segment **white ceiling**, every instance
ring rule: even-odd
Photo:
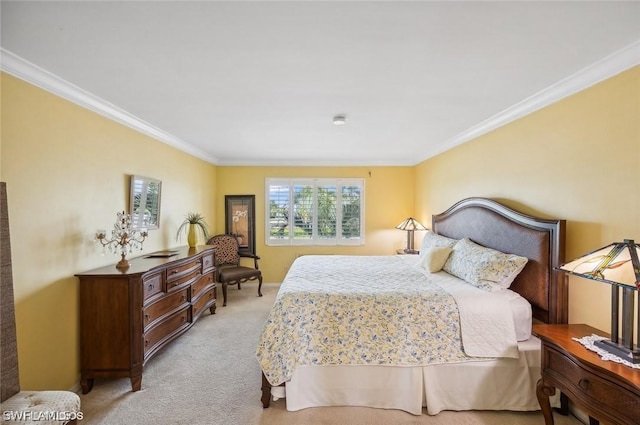
[[[425,2],[378,2],[166,1],[144,2],[84,1],[0,2],[3,69],[8,72],[26,65],[60,86],[67,85],[89,103],[110,112],[112,116],[215,164],[272,165],[413,165],[528,111],[594,82],[583,76],[622,52],[627,61],[606,67],[608,73],[616,73],[640,60],[640,2]],[[332,116],[346,114],[347,125],[333,126]]]

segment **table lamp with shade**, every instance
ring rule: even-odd
[[[407,244],[404,253],[411,254],[415,254],[419,252],[414,249],[414,232],[417,230],[427,230],[425,226],[424,226],[412,217],[409,217],[402,222],[396,226],[396,229],[407,231]]]
[[[640,336],[637,332],[640,330],[640,306],[638,307],[636,329],[634,333],[634,303],[635,293],[640,287],[640,246],[632,240],[624,240],[624,242],[616,242],[591,252],[558,267],[558,269],[577,276],[602,282],[611,285],[611,340],[595,341],[594,346],[634,364],[640,363],[640,350],[637,346]],[[622,295],[622,316],[620,320],[620,292]],[[622,325],[622,334],[619,333],[619,321]]]

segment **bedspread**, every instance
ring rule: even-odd
[[[415,267],[406,263],[401,256],[305,256],[297,259],[285,278],[266,322],[257,347],[257,357],[266,377],[273,386],[289,380],[295,368],[300,365],[379,365],[414,366],[472,360],[462,349],[458,311],[454,298]]]

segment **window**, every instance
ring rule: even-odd
[[[364,179],[266,179],[266,197],[268,204],[266,211],[266,245],[364,245]]]

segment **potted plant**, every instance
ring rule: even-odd
[[[195,247],[197,244],[197,232],[199,231],[206,240],[208,237],[208,226],[205,221],[203,216],[199,213],[191,213],[191,212],[186,215],[186,218],[182,224],[178,228],[176,236],[176,240],[179,239],[181,234],[186,230],[188,230],[187,239],[189,247]]]

